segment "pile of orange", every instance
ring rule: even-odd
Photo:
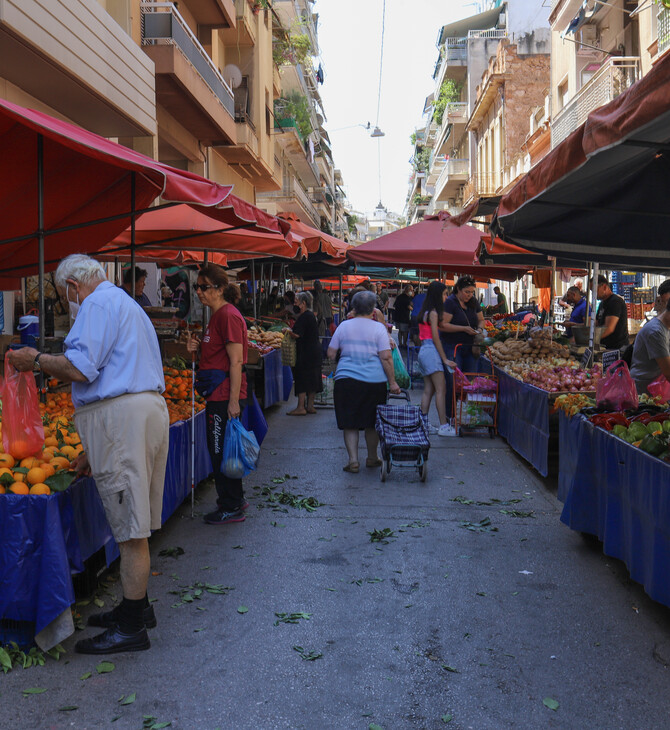
[[[164,367],[164,373],[166,388],[164,393],[170,417],[170,425],[179,421],[191,418],[191,397],[192,375],[192,370]],[[195,411],[198,412],[204,408],[204,400],[196,393]]]
[[[62,413],[58,414],[48,412],[49,404],[47,400],[44,410],[48,411],[43,417],[45,440],[42,450],[34,454],[26,455],[26,443],[17,439],[9,447],[10,453],[0,453],[0,494],[11,493],[18,494],[47,495],[51,493],[51,488],[44,482],[58,471],[69,470],[71,461],[81,454],[83,450],[80,438],[69,418]]]

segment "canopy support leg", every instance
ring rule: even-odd
[[[599,262],[593,262],[592,287],[592,292],[593,314],[591,318],[589,336],[589,348],[593,354],[594,351],[594,342],[595,336],[596,316],[595,307],[597,300],[597,293],[599,270]]]
[[[45,310],[44,291],[45,247],[44,224],[44,138],[40,133],[37,138],[38,210],[38,301],[39,327],[39,343],[38,348],[41,353],[45,349]],[[43,398],[44,374],[40,370],[38,378],[38,386]],[[24,297],[24,308],[25,306],[25,295]]]
[[[131,251],[131,295],[134,300],[135,298],[136,274],[136,219],[135,215],[136,199],[136,174],[133,170],[131,174],[131,205],[130,210],[131,214],[130,218],[131,224],[131,243],[130,247]]]
[[[254,321],[257,317],[257,303],[256,290],[255,267],[255,262],[252,258],[251,267],[251,271],[252,293],[253,309],[253,313]]]

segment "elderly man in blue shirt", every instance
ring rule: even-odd
[[[72,327],[65,341],[65,355],[49,355],[27,347],[10,353],[10,360],[17,369],[42,371],[65,382],[71,382],[76,424],[85,452],[74,465],[79,473],[91,473],[95,480],[111,530],[120,550],[120,574],[123,591],[123,601],[111,611],[90,616],[87,623],[107,629],[94,637],[77,642],[75,649],[79,653],[102,654],[149,649],[150,642],[146,629],[156,625],[156,618],[147,596],[150,559],[148,540],[152,530],[161,527],[162,499],[169,440],[169,418],[162,392],[165,386],[157,335],[149,319],[137,302],[107,280],[101,264],[85,255],[76,254],[63,259],[56,272],[55,281],[60,294],[68,300]]]

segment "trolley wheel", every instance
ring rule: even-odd
[[[427,478],[427,464],[425,461],[419,468],[419,474],[421,482],[425,482]]]
[[[489,427],[489,435],[492,440],[495,436],[495,428],[491,427]]]
[[[464,437],[465,434],[464,433],[463,427],[459,427],[458,430],[458,436],[460,437]]]
[[[380,469],[380,478],[381,482],[385,482],[389,471],[387,461],[382,459],[382,463]]]

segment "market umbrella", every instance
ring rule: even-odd
[[[438,215],[428,216],[420,222],[385,235],[350,249],[346,254],[353,262],[378,264],[429,270],[443,269],[445,273],[467,274],[481,278],[490,278],[513,281],[527,272],[528,267],[498,266],[484,266],[474,263],[475,255],[482,233],[479,229],[469,225],[458,226],[451,222],[449,214],[441,211]]]
[[[290,226],[292,234],[300,236],[308,254],[321,253],[329,257],[343,259],[351,245],[335,237],[302,222],[296,214],[291,212],[279,212],[277,217],[286,221]]]
[[[598,261],[611,267],[628,268],[638,271],[661,269],[670,270],[670,254],[667,243],[668,224],[670,220],[667,203],[670,186],[670,56],[666,55],[641,79],[611,102],[591,112],[586,121],[529,171],[501,200],[491,230],[505,240],[545,254],[578,258],[582,261]]]
[[[552,267],[551,257],[536,251],[532,251],[488,235],[483,235],[480,240],[480,244],[477,250],[475,259],[482,265],[506,264],[511,265],[523,265],[535,267]],[[581,275],[585,273],[583,266],[585,262],[560,256],[556,258],[556,268],[574,270],[576,275]]]

